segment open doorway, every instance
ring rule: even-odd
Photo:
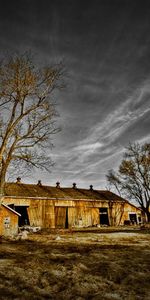
[[[135,213],[129,213],[129,217],[131,224],[134,224],[132,225],[137,224],[137,214]]]
[[[65,225],[65,229],[68,229],[68,207],[66,207],[66,212]]]
[[[109,225],[108,210],[108,208],[103,207],[99,209],[100,219],[100,225]]]
[[[28,214],[27,210],[28,206],[16,206],[15,204],[15,208],[14,206],[16,212],[18,212],[21,216],[19,218],[19,227],[26,225],[30,225]]]

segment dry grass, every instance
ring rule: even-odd
[[[67,232],[63,231],[38,234],[32,234],[27,241],[2,241],[0,248],[0,299],[16,299],[20,300],[33,299],[49,299],[80,300],[84,299],[105,300],[146,300],[150,299],[150,276],[149,272],[150,258],[150,232],[145,230],[136,232],[135,230],[128,232],[122,232],[102,233],[101,231],[91,232]]]

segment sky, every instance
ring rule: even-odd
[[[63,61],[67,72],[65,89],[57,94],[55,100],[59,114],[58,123],[62,131],[53,137],[54,148],[49,150],[49,154],[55,162],[50,174],[39,170],[34,172],[30,178],[21,178],[27,182],[37,182],[40,178],[44,184],[55,185],[56,181],[60,182],[61,186],[72,186],[73,181],[77,183],[77,187],[87,188],[92,184],[95,189],[105,189],[107,185],[106,175],[110,169],[117,169],[122,158],[123,152],[130,142],[150,142],[150,1],[118,0],[45,0],[41,1],[35,0],[16,0],[10,1],[6,0],[1,3],[0,18],[0,56],[18,51],[22,52],[30,50],[35,54],[38,62],[47,63]]]

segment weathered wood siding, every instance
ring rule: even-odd
[[[142,213],[141,210],[132,205],[131,205],[128,203],[127,202],[124,208],[124,212],[122,220],[123,221],[122,224],[123,225],[125,220],[130,220],[130,214],[135,213],[137,217],[137,223],[139,223],[139,216],[140,218],[142,217]]]
[[[67,207],[63,207],[57,206],[55,208],[55,227],[58,228],[68,228],[67,223],[68,225],[68,220]]]
[[[8,210],[8,209],[1,205],[0,208],[0,235],[5,236],[10,236],[18,234],[18,216],[12,212]]]
[[[123,225],[124,223],[125,217],[124,213],[126,204],[125,202],[112,202],[110,203],[109,204],[109,217],[110,225],[113,226]]]
[[[26,198],[11,197],[5,197],[4,202],[9,205],[10,204],[25,206],[28,206],[27,210],[28,210],[29,221],[31,226],[40,226],[46,228],[69,228],[77,226],[83,227],[100,225],[100,208],[106,208],[108,212],[109,225],[113,226],[124,225],[124,221],[129,220],[129,214],[133,212],[134,213],[141,215],[141,211],[137,208],[133,206],[126,202],[116,201],[90,200],[80,199],[82,200],[52,199]]]

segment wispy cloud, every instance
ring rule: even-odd
[[[75,177],[86,178],[96,178],[99,174],[99,179],[103,175],[107,173],[107,170],[111,168],[116,166],[121,158],[124,151],[124,147],[129,143],[128,138],[127,132],[130,131],[130,127],[136,123],[140,124],[141,118],[150,111],[150,106],[147,105],[147,99],[145,96],[146,94],[150,94],[150,89],[147,82],[143,82],[140,88],[139,88],[129,97],[122,102],[116,107],[101,121],[96,123],[93,127],[89,129],[87,136],[83,140],[78,139],[73,142],[65,147],[59,157],[59,161],[61,164],[62,173],[68,173],[70,180]],[[146,137],[139,137],[139,142],[146,141],[149,137],[149,135],[145,132]],[[120,143],[121,136],[126,133],[126,138],[124,143]],[[133,140],[134,142],[134,135]],[[56,168],[57,171],[57,165]]]
[[[18,50],[32,49],[37,55],[37,60],[41,63],[47,63],[56,62],[64,58],[68,73],[66,90],[55,96],[54,101],[57,100],[60,117],[58,121],[63,131],[54,138],[55,147],[51,152],[49,148],[48,153],[56,163],[51,176],[53,180],[62,180],[66,185],[75,180],[80,181],[84,186],[92,182],[97,186],[104,183],[107,170],[116,167],[120,160],[125,147],[130,142],[134,141],[145,142],[150,138],[149,132],[150,122],[149,116],[150,110],[150,62],[149,58],[150,48],[150,39],[149,30],[150,26],[149,11],[144,3],[135,5],[134,1],[128,5],[121,1],[116,1],[116,5],[109,3],[109,10],[107,1],[90,1],[83,5],[81,0],[51,1],[45,0],[44,4],[40,1],[32,1],[27,7],[23,1],[19,2],[14,0],[9,6],[5,5],[1,8],[0,15],[1,50],[0,55],[7,49],[11,51]],[[41,172],[40,176],[49,183],[49,178],[47,174]]]

